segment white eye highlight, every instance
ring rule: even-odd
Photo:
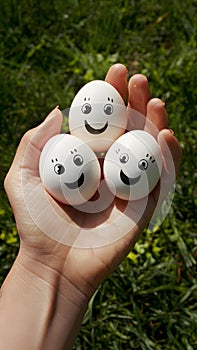
[[[63,165],[58,163],[58,165],[57,163],[54,167],[54,172],[58,175],[60,175],[64,173],[65,171],[65,169]]]
[[[104,107],[104,113],[107,115],[111,115],[113,112],[113,106],[110,104],[106,104]]]
[[[90,104],[89,103],[85,103],[82,107],[81,109],[82,113],[86,114],[86,115],[90,113],[92,110],[92,108]]]
[[[145,159],[141,159],[138,163],[138,166],[140,170],[146,170],[148,167],[148,163]]]
[[[74,156],[73,161],[75,165],[80,166],[82,165],[84,161],[82,156],[78,154]]]
[[[120,158],[120,162],[124,164],[128,162],[129,158],[129,155],[127,153],[123,153],[122,155],[121,153],[119,160]]]

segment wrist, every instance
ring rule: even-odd
[[[17,259],[17,263],[31,275],[42,288],[46,290],[46,294],[50,294],[48,309],[50,310],[47,322],[45,339],[43,341],[42,350],[62,349],[64,343],[66,345],[66,349],[72,349],[76,337],[85,313],[87,309],[90,296],[85,294],[78,288],[75,285],[67,276],[67,270],[70,267],[65,264],[65,256],[62,256],[58,248],[58,253],[54,251],[48,254],[40,252],[40,254],[34,250],[32,252],[26,249],[22,243]]]
[[[96,288],[84,280],[84,285],[82,282],[82,278],[80,275],[79,271],[76,271],[76,267],[73,261],[73,259],[69,256],[73,256],[73,252],[70,254],[71,249],[63,245],[57,245],[57,250],[56,247],[52,249],[51,248],[47,249],[46,247],[40,249],[28,246],[21,242],[19,253],[17,257],[16,262],[32,274],[39,280],[39,279],[55,290],[56,294],[64,294],[65,290],[68,296],[70,293],[80,308],[81,303],[88,303]],[[74,261],[78,255],[76,251]]]
[[[18,256],[12,268],[3,285],[0,300],[0,329],[2,345],[7,344],[7,348],[13,348],[22,350],[26,348],[26,343],[30,344],[29,349],[44,350],[57,349],[62,349],[65,343],[67,349],[72,349],[73,344],[76,337],[88,304],[88,298],[60,273],[60,261],[55,259],[55,263],[48,264],[41,259],[37,259],[32,255],[27,253],[23,246],[21,246]],[[11,322],[14,330],[11,337],[7,333]],[[19,340],[17,345],[15,339]]]

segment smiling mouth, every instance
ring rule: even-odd
[[[123,183],[127,185],[133,185],[135,184],[140,180],[141,176],[140,174],[138,177],[133,178],[129,177],[121,170],[120,173],[120,177]]]
[[[81,187],[84,182],[84,174],[82,173],[81,175],[76,181],[68,183],[63,183],[70,189],[75,189]]]
[[[98,129],[94,128],[85,120],[85,127],[88,132],[92,134],[98,134],[102,133],[106,130],[108,126],[108,122],[107,121],[103,127]]]

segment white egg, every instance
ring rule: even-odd
[[[159,181],[162,169],[162,159],[160,147],[154,137],[148,133],[142,130],[133,130],[123,135],[117,140],[115,141],[106,154],[104,162],[104,177],[109,188],[115,196],[125,200],[137,200],[145,197],[152,191]]]
[[[46,143],[41,153],[39,165],[40,177],[47,191],[57,200],[63,203],[71,205],[78,205],[84,203],[92,197],[96,191],[100,181],[100,166],[97,157],[90,147],[81,140],[76,137],[69,134],[61,134],[53,137]]]
[[[124,133],[127,125],[127,110],[124,102],[118,91],[110,84],[104,81],[99,80],[95,80],[88,83],[80,89],[74,98],[69,111],[69,125],[70,133],[78,137],[84,141],[96,152],[105,152],[117,138]]]

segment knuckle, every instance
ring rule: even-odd
[[[23,136],[21,140],[21,142],[27,143],[26,144],[30,142],[31,139],[34,132],[34,129],[31,129],[27,131],[26,132]]]

